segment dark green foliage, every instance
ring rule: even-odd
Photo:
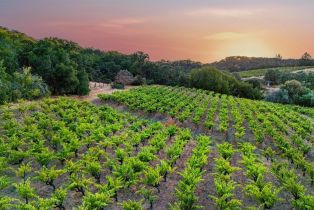
[[[30,68],[24,68],[22,72],[15,72],[11,75],[7,73],[6,69],[4,66],[2,61],[0,61],[0,104],[7,102],[17,101],[19,99],[35,99],[49,95],[48,86],[43,82],[41,78],[37,76],[33,76],[30,71]]]
[[[134,80],[132,84],[135,85],[142,85],[146,84],[146,79],[139,75],[137,75]]]
[[[314,89],[314,73],[312,72],[305,72],[299,71],[301,72],[293,73],[282,73],[280,80],[280,83],[285,83],[287,81],[292,80],[296,80],[302,83],[302,85],[308,88],[313,89]]]
[[[9,73],[11,74],[12,73],[17,69],[22,67],[21,63],[25,60],[25,52],[34,44],[35,40],[29,37],[22,33],[15,31],[10,31],[6,28],[0,27],[0,58],[4,61],[4,65]]]
[[[90,91],[89,87],[89,83],[88,74],[84,71],[80,71],[78,74],[79,85],[78,85],[77,89],[77,93],[80,95],[88,95],[88,94]]]
[[[124,84],[119,83],[115,82],[114,81],[111,85],[112,88],[117,89],[124,89],[125,88]]]
[[[193,70],[191,73],[191,77],[190,82],[191,80],[191,86],[194,87],[213,91],[226,94],[230,94],[229,84],[227,78],[227,76],[222,73],[218,70],[212,67],[204,67],[202,68]]]
[[[281,74],[282,74],[279,70],[275,70],[271,69],[267,71],[264,77],[264,79],[265,81],[270,83],[272,85],[276,85],[280,83]]]
[[[291,81],[286,81],[284,85],[281,86],[279,90],[274,92],[270,94],[266,97],[266,100],[279,103],[296,104],[306,106],[310,106],[310,107],[314,106],[314,91],[303,86],[302,85],[299,81],[295,80],[289,80]]]
[[[232,72],[244,71],[253,69],[268,68],[277,67],[294,66],[298,66],[300,63],[299,59],[282,59],[282,57],[277,56],[274,58],[257,57],[235,56],[231,56],[223,59],[217,62],[211,63],[211,65],[221,70],[226,70]]]
[[[253,79],[249,79],[245,81],[253,86],[253,88],[261,89],[262,88],[263,80],[261,79],[255,78],[251,78]]]
[[[250,84],[243,82],[239,81],[232,76],[224,73],[218,70],[213,67],[203,67],[198,69],[194,69],[191,73],[190,84],[192,87],[204,89],[226,94],[249,98],[257,99],[261,98],[261,94],[259,90],[253,88]]]
[[[41,75],[50,87],[54,94],[88,93],[89,92],[83,89],[88,89],[88,78],[84,74],[84,68],[80,68],[79,64],[76,61],[77,56],[76,56],[79,51],[79,47],[74,43],[54,38],[48,38],[50,39],[39,40],[34,46],[34,47],[28,55],[28,61],[30,66],[34,69],[34,73]]]
[[[3,61],[7,73],[12,76],[16,72],[20,72],[24,66],[28,66],[32,67],[32,73],[41,76],[48,85],[53,94],[88,94],[89,90],[88,81],[88,75],[84,72],[88,72],[92,67],[90,60],[82,55],[81,52],[83,49],[73,42],[68,41],[55,38],[50,38],[37,41],[17,31],[10,31],[5,28],[0,28],[0,56]],[[19,91],[15,91],[16,98],[22,97]],[[17,81],[14,85],[20,85]],[[40,88],[42,93],[43,92],[42,88]]]
[[[314,61],[311,56],[308,52],[305,52],[302,56],[299,62],[300,65],[309,66],[314,65]]]

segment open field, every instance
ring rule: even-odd
[[[240,76],[244,78],[253,77],[259,77],[264,76],[267,71],[268,70],[270,69],[277,70],[285,72],[294,72],[307,71],[307,69],[313,69],[313,67],[309,66],[297,66],[295,67],[282,67],[272,68],[256,69],[252,70],[244,71],[239,72]]]
[[[200,205],[205,209],[243,209],[248,208],[295,209],[312,209],[314,172],[313,163],[313,134],[314,128],[312,117],[283,105],[237,98],[202,90],[162,86],[144,86],[121,92],[100,96],[103,103],[96,105],[66,98],[46,99],[36,102],[2,106],[0,115],[1,119],[0,130],[0,205],[1,209],[193,209]]]

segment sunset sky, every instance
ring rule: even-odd
[[[23,32],[36,38],[40,38],[54,36],[71,40],[78,42],[81,46],[97,48],[104,50],[115,50],[127,53],[138,51],[143,51],[149,54],[152,60],[167,59],[167,60],[188,59],[205,62],[209,62],[221,59],[227,56],[237,55],[274,57],[278,52],[285,58],[299,58],[306,50],[314,57],[314,0],[265,0],[261,1],[245,0],[118,0],[0,0],[0,25]]]

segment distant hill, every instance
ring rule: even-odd
[[[314,67],[312,66],[294,66],[292,67],[280,67],[270,68],[256,69],[244,71],[242,71],[239,73],[242,78],[259,77],[264,76],[267,71],[270,70],[276,70],[287,73],[292,72],[299,72],[304,70],[305,71],[309,71],[306,69],[311,69]]]
[[[230,57],[226,57],[226,58],[219,61],[214,62],[209,65],[211,65],[221,70],[224,70],[232,72],[236,72],[249,70],[254,69],[268,68],[279,67],[286,67],[299,66],[300,64],[300,60],[298,59],[286,59],[274,58],[254,57],[236,56],[232,56]]]

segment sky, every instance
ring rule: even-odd
[[[203,0],[77,0],[0,0],[0,25],[5,27],[23,32],[35,38],[56,37],[72,40],[84,47],[91,47],[107,51],[116,50],[125,53],[131,53],[137,51],[142,51],[148,53],[151,60],[158,60],[162,59],[169,60],[190,59],[206,63],[236,55],[266,57],[273,57],[279,53],[285,58],[299,58],[305,51],[314,56],[314,0],[308,0]]]

